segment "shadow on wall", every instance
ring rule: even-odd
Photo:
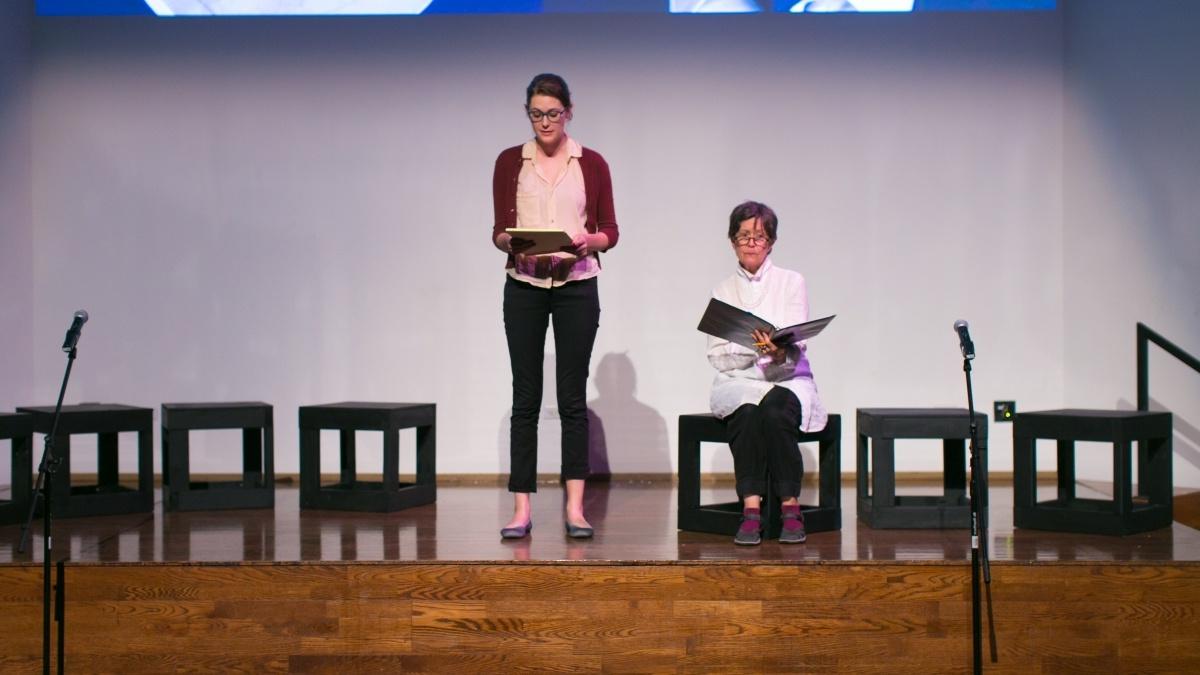
[[[614,471],[618,473],[668,473],[672,472],[665,419],[655,409],[636,399],[636,372],[627,352],[605,354],[600,360],[592,379],[599,396],[588,403],[590,460],[593,475],[611,475]]]
[[[1151,397],[1149,401],[1149,409],[1152,411],[1171,412],[1174,430],[1173,447],[1173,454],[1195,468],[1200,468],[1200,429],[1195,426],[1177,411],[1172,410],[1164,405],[1161,401]],[[1117,401],[1116,407],[1120,410],[1137,410],[1135,402],[1122,398]]]
[[[589,434],[589,459],[592,477],[603,478],[617,473],[671,473],[666,422],[656,410],[636,399],[636,374],[632,362],[626,353],[608,353],[599,360],[591,379],[598,393],[598,397],[588,402]],[[538,473],[559,473],[561,458],[561,423],[556,403],[555,368],[555,355],[547,353],[543,359],[543,403],[538,425]],[[499,466],[506,474],[510,467],[511,407],[502,418],[498,436]]]

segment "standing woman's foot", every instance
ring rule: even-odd
[[[567,536],[571,538],[580,539],[590,538],[594,536],[594,530],[588,521],[580,514],[574,517],[569,514],[565,518],[564,522]]]
[[[505,539],[520,539],[525,537],[530,533],[532,526],[531,506],[527,496],[517,494],[513,517],[501,530],[501,536]]]
[[[576,539],[584,539],[591,538],[594,534],[594,530],[584,516],[584,497],[585,481],[581,479],[566,479],[565,484],[564,523],[567,536]]]
[[[501,529],[501,533],[502,539],[522,539],[529,535],[532,529],[532,521],[527,519],[523,524],[511,525],[507,525]]]

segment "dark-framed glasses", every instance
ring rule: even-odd
[[[557,122],[566,113],[565,109],[560,108],[544,111],[534,108],[527,108],[527,115],[532,122],[540,122],[543,118],[547,118],[552,122]]]
[[[748,246],[752,243],[761,246],[765,245],[769,240],[767,236],[763,235],[739,235],[733,239],[739,246]]]

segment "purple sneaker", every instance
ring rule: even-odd
[[[782,524],[779,542],[785,544],[791,544],[804,543],[806,540],[806,534],[804,521],[800,510],[800,506],[798,505],[782,505]]]
[[[762,542],[761,531],[761,514],[759,509],[755,508],[745,508],[743,514],[743,516],[734,540],[735,544],[740,545],[758,545]]]

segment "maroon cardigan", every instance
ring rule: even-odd
[[[619,235],[613,203],[611,178],[608,165],[600,154],[584,147],[579,162],[585,185],[586,216],[585,227],[589,233],[604,233],[608,239],[608,248],[615,246]],[[496,161],[493,177],[494,226],[492,236],[492,241],[507,228],[517,227],[516,199],[518,178],[523,163],[521,146],[516,146],[502,151]],[[509,255],[506,267],[511,268],[514,264],[513,257]]]

